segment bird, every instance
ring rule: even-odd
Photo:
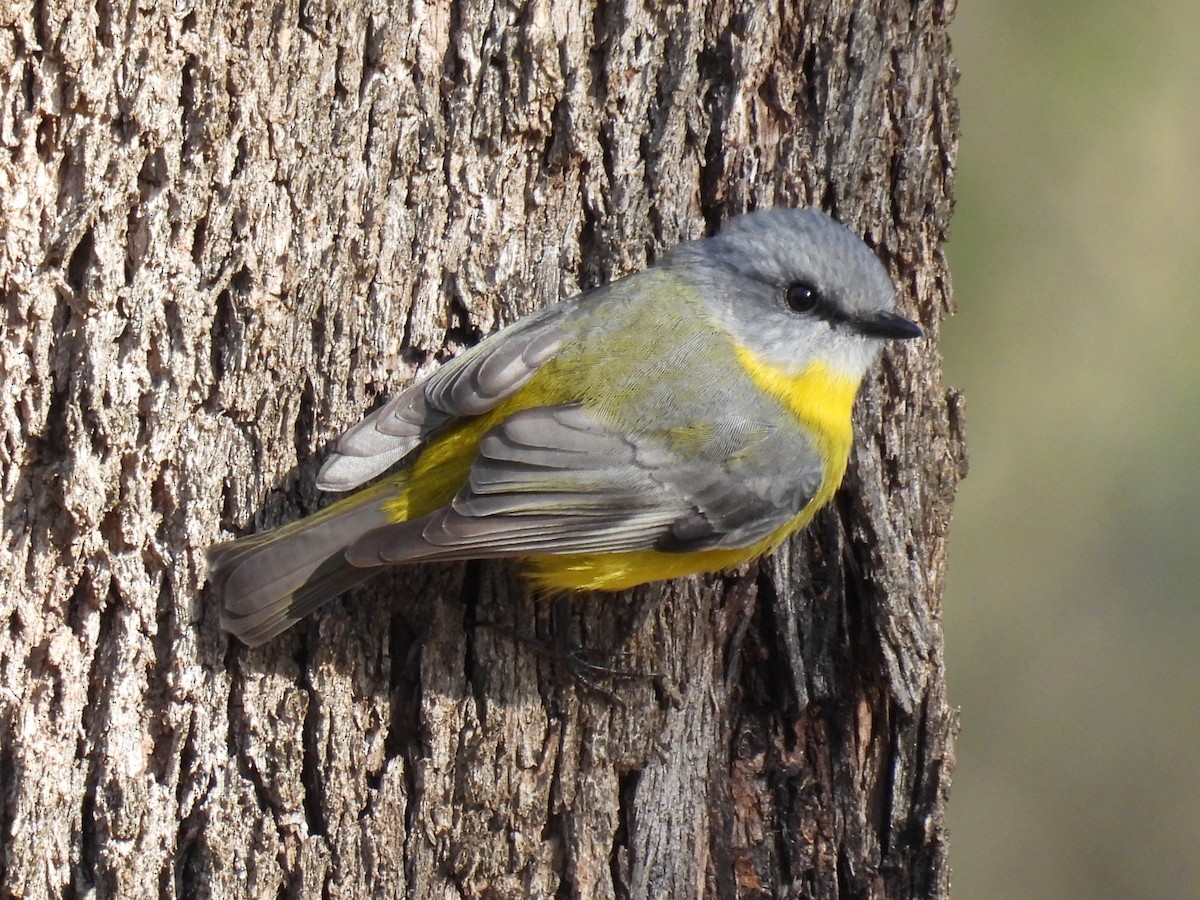
[[[817,208],[770,208],[738,215],[712,236],[678,243],[648,267],[519,319],[463,352],[343,432],[317,476],[319,489],[349,495],[306,518],[268,531],[216,544],[207,553],[209,579],[222,601],[221,627],[252,647],[269,640],[323,604],[386,567],[425,561],[514,558],[537,592],[617,591],[641,584],[724,570],[773,551],[831,500],[843,478],[853,440],[852,407],[863,379],[886,341],[921,338],[921,326],[896,312],[896,292],[885,267],[861,238]]]

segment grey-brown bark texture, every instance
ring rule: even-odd
[[[946,0],[630,2],[332,2],[149,5],[66,1],[10,4],[0,14],[0,230],[3,521],[0,614],[0,882],[17,896],[917,897],[947,893],[945,810],[954,722],[944,696],[939,609],[951,499],[963,460],[956,401],[939,379],[938,322],[950,308],[944,255],[956,138]],[[838,503],[776,558],[724,576],[580,599],[571,613],[577,641],[621,650],[620,666],[666,676],[613,684],[625,706],[566,684],[538,650],[480,622],[547,634],[549,615],[504,564],[399,569],[253,653],[226,639],[204,577],[204,546],[315,509],[314,474],[328,441],[374,403],[505,321],[631,269],[750,205],[821,204],[877,245],[930,339],[890,350],[857,407],[858,447]]]

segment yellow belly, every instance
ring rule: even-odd
[[[524,575],[538,589],[552,592],[561,590],[616,591],[646,583],[724,570],[772,551],[791,533],[808,522],[818,509],[810,504],[812,512],[798,517],[767,539],[749,547],[681,553],[671,553],[652,550],[594,554],[570,554],[529,558]]]

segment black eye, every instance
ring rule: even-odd
[[[802,282],[791,284],[787,289],[785,297],[788,308],[797,313],[808,313],[818,308],[823,302],[822,296],[816,288],[809,284]]]

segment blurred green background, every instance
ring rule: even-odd
[[[963,0],[951,31],[959,69],[962,137],[950,255],[959,314],[943,329],[948,381],[966,394],[970,473],[961,488],[952,535],[945,621],[950,699],[962,712],[950,812],[953,897],[964,898],[1200,898],[1200,349],[1200,1],[1066,2]]]

